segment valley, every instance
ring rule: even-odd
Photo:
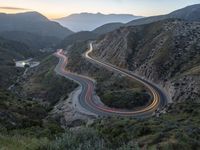
[[[60,64],[58,68],[56,68],[56,72],[74,81],[79,83],[81,86],[82,91],[80,94],[79,105],[80,105],[84,108],[99,116],[105,116],[109,115],[114,114],[125,116],[138,116],[142,117],[143,116],[145,117],[149,115],[150,116],[154,111],[160,107],[164,107],[167,102],[165,101],[167,100],[163,93],[161,95],[163,96],[162,99],[149,83],[143,80],[136,76],[134,76],[118,69],[89,57],[89,54],[92,50],[92,44],[90,44],[90,50],[86,52],[85,57],[88,59],[105,66],[110,69],[121,73],[122,74],[139,81],[146,85],[152,93],[153,101],[150,105],[140,110],[131,111],[123,110],[119,110],[106,107],[102,105],[96,100],[95,99],[95,95],[93,98],[94,89],[94,85],[93,81],[92,81],[86,77],[82,77],[77,75],[65,72],[65,66],[67,62],[67,58],[66,57],[62,55],[62,51],[58,51],[56,54],[57,57],[59,57],[62,63]],[[57,70],[59,69],[60,71]]]
[[[149,17],[143,17],[135,15],[121,14],[80,13],[59,19],[50,19],[35,11],[12,14],[0,13],[0,136],[0,149],[11,150],[86,150],[183,150],[198,150],[200,146],[200,76],[200,4],[194,4],[167,14]],[[74,27],[72,32],[69,27]]]

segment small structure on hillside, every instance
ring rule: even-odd
[[[37,61],[32,61],[32,58],[30,58],[30,59],[18,61],[15,61],[15,66],[18,67],[25,68],[23,67],[28,67],[32,68],[37,66],[41,63]]]

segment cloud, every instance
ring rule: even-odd
[[[26,8],[12,7],[0,7],[0,9],[9,10],[20,10],[18,11],[22,10],[20,11],[27,10],[31,10]]]

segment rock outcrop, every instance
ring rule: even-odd
[[[164,87],[168,92],[174,102],[187,101],[191,101],[200,102],[199,94],[200,92],[199,86],[200,80],[199,76],[200,72],[200,22],[187,22],[171,19],[173,20],[166,20],[157,22],[150,24],[140,26],[136,26],[124,27],[117,30],[106,35],[102,38],[96,41],[94,45],[94,51],[92,55],[99,58],[103,60],[124,68],[128,69],[147,78],[152,81],[157,83]]]

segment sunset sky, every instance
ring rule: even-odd
[[[0,12],[11,13],[15,13],[29,11],[37,11],[41,13],[51,19],[55,18],[59,18],[65,16],[75,13],[86,12],[95,13],[99,12],[108,14],[110,13],[114,13],[131,14],[145,16],[149,16],[156,15],[165,14],[177,9],[190,5],[200,3],[200,0],[0,0]]]

